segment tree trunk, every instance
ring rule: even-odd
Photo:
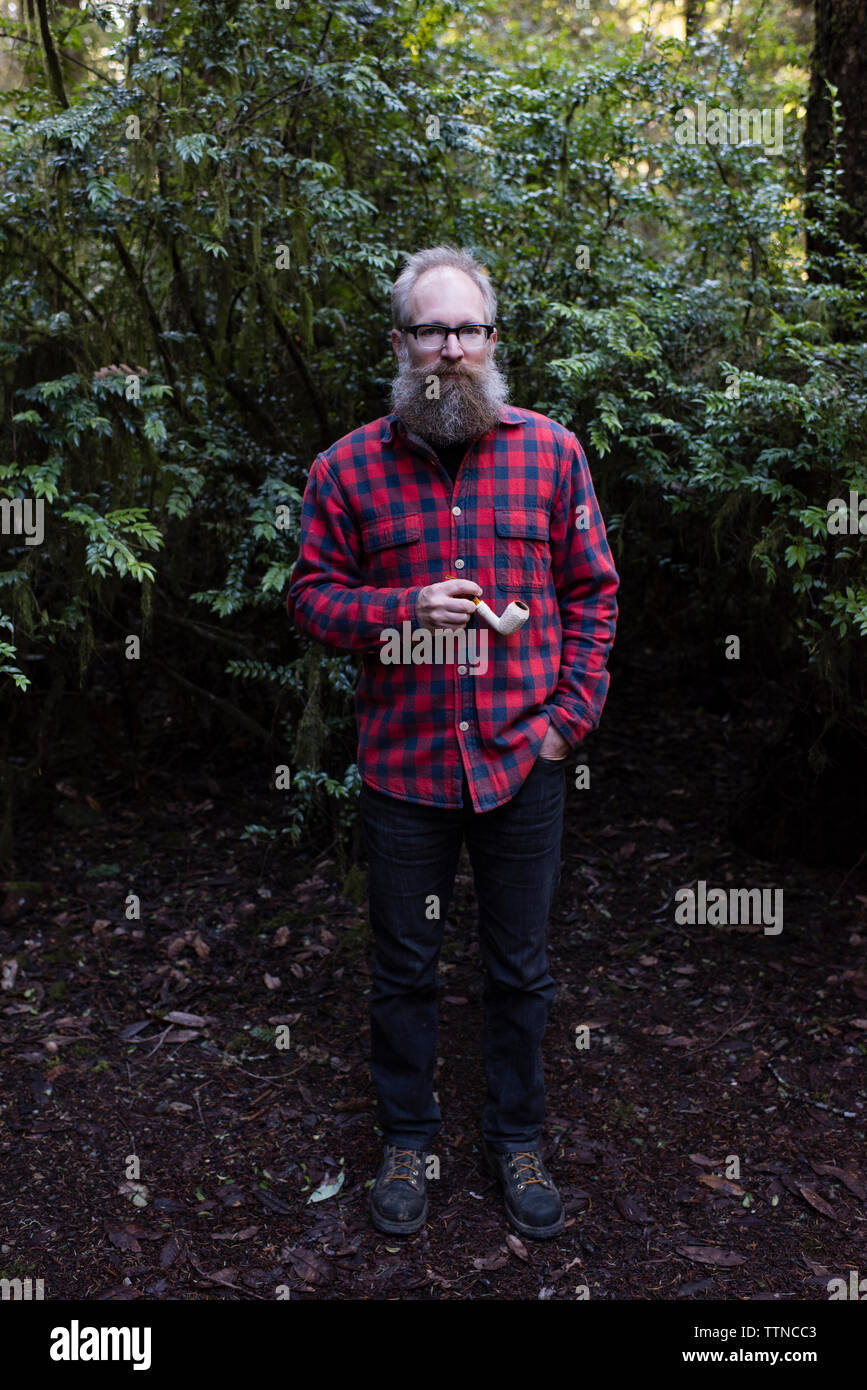
[[[50,88],[56,101],[62,108],[67,109],[69,104],[66,94],[60,65],[49,24],[47,9],[47,0],[36,0],[36,13],[46,72]]]
[[[696,36],[700,29],[704,19],[705,0],[684,0],[684,13],[685,35],[687,40]]]
[[[836,86],[843,126],[841,138],[841,177],[837,192],[854,210],[842,218],[838,229],[846,240],[867,251],[867,162],[863,153],[867,144],[867,0],[815,0],[815,30],[804,142],[807,194],[821,189],[823,172],[833,161],[833,135],[831,97],[825,82]],[[827,254],[829,249],[820,236],[810,232],[807,242],[808,255],[813,252]],[[815,215],[815,201],[809,198],[808,209]]]

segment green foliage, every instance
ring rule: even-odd
[[[828,502],[867,489],[865,469],[865,256],[839,239],[839,170],[832,161],[812,214],[832,251],[807,267],[801,142],[809,34],[785,6],[707,6],[707,27],[690,43],[670,33],[682,7],[661,6],[662,29],[642,32],[645,6],[530,6],[355,0],[283,10],[242,0],[206,7],[183,1],[124,35],[112,10],[65,13],[58,49],[83,54],[87,68],[62,61],[69,109],[60,109],[34,52],[15,50],[24,80],[4,91],[0,116],[3,174],[0,228],[0,497],[44,500],[47,532],[42,546],[5,536],[0,591],[0,696],[11,715],[46,657],[65,683],[83,677],[95,642],[117,640],[102,620],[120,598],[136,596],[145,632],[152,614],[208,609],[242,651],[224,665],[227,684],[251,683],[277,698],[284,749],[303,750],[281,828],[296,844],[325,806],[339,840],[348,835],[355,803],[351,659],[315,652],[318,683],[310,684],[310,644],[287,630],[283,602],[298,545],[301,496],[312,457],[349,429],[382,413],[391,372],[388,290],[402,251],[450,239],[483,258],[500,288],[500,332],[517,404],[549,413],[575,430],[586,449],[620,560],[656,571],[677,552],[683,581],[709,590],[722,570],[744,609],[774,593],[779,658],[801,643],[815,688],[864,700],[854,672],[867,623],[866,546],[828,533]],[[701,101],[727,108],[781,108],[783,148],[678,143],[678,112]]]

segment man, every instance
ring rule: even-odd
[[[374,964],[371,1006],[371,1066],[385,1148],[370,1203],[373,1224],[389,1235],[416,1232],[427,1220],[427,1159],[441,1120],[433,1085],[437,1043],[436,975],[444,924],[464,838],[474,871],[485,978],[483,1044],[487,1089],[482,1119],[482,1156],[503,1190],[507,1216],[521,1235],[544,1239],[564,1230],[564,1206],[538,1154],[545,1103],[541,1045],[554,986],[545,957],[547,918],[559,873],[567,756],[598,723],[608,688],[606,665],[616,623],[618,580],[584,454],[573,434],[544,415],[507,406],[508,385],[494,363],[496,294],[484,268],[466,251],[444,245],[412,254],[392,287],[393,347],[400,367],[392,388],[393,413],[351,432],[315,459],[304,495],[301,551],[286,601],[297,627],[322,643],[361,654],[363,668],[356,691],[362,816],[367,847]],[[473,635],[488,638],[485,665],[440,653],[385,661],[385,647],[399,631],[426,642],[425,633],[465,637],[481,595],[496,614],[515,599],[529,606],[529,619],[511,635],[486,629]]]

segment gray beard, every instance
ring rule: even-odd
[[[438,449],[462,441],[480,438],[499,422],[501,409],[508,399],[509,389],[507,380],[492,359],[470,366],[465,359],[459,364],[444,364],[441,360],[415,367],[410,364],[408,351],[404,348],[399,358],[399,369],[391,388],[391,407],[410,431]],[[439,399],[428,399],[430,376],[439,376]],[[443,372],[456,371],[457,375],[450,377],[443,376]]]

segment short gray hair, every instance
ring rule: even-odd
[[[484,299],[486,319],[488,323],[495,324],[497,305],[497,295],[486,269],[469,251],[453,246],[445,244],[421,250],[408,256],[406,263],[391,287],[391,298],[393,327],[403,330],[409,318],[409,297],[420,276],[430,270],[446,267],[457,269],[464,273],[477,285]]]

